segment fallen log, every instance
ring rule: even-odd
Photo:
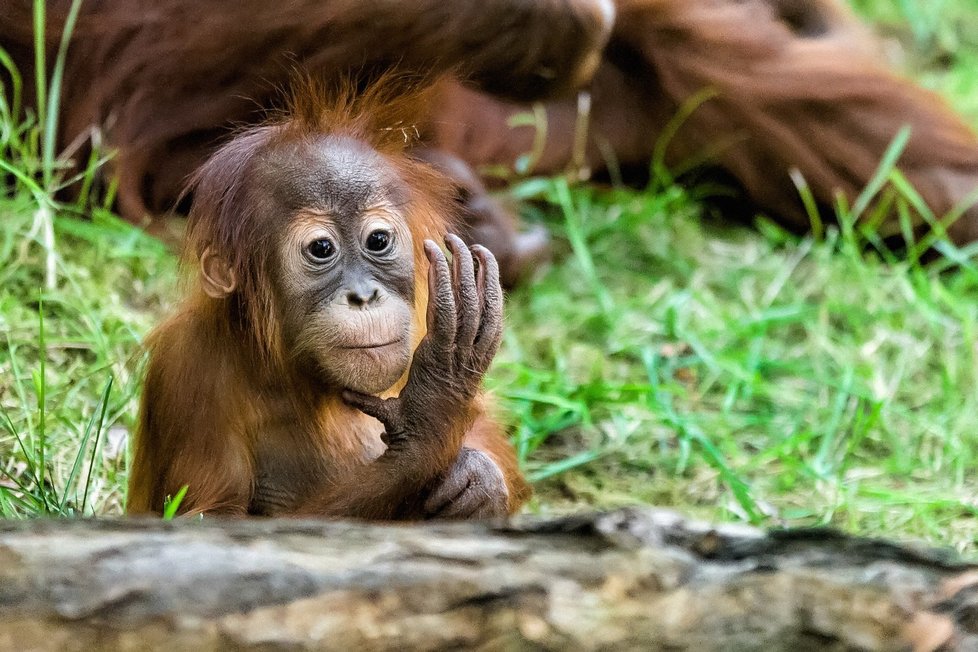
[[[292,649],[385,650],[421,649],[720,650],[909,650],[915,652],[978,649],[978,568],[947,553],[817,530],[764,532],[740,526],[711,527],[659,510],[629,510],[607,514],[492,524],[371,525],[362,523],[283,520],[195,521],[97,520],[0,522],[0,650],[259,650]]]

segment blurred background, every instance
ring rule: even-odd
[[[839,210],[840,226],[819,239],[788,234],[763,215],[737,227],[708,209],[701,199],[715,189],[655,181],[645,190],[572,185],[563,179],[528,178],[511,189],[527,221],[545,225],[554,236],[554,262],[509,296],[507,337],[488,381],[536,492],[530,511],[543,513],[638,504],[668,505],[702,518],[746,521],[766,526],[831,525],[859,533],[920,539],[974,553],[978,542],[978,249],[941,246],[939,259],[924,265],[919,247],[897,256]],[[113,216],[108,198],[84,196],[74,205],[53,204],[43,186],[0,193],[0,516],[121,514],[125,499],[127,437],[134,422],[140,388],[140,341],[179,296],[177,257],[164,246]],[[896,68],[945,96],[973,125],[978,126],[978,0],[852,0],[853,7],[884,39],[885,53]],[[0,166],[6,175],[34,175],[45,165],[37,135],[45,126],[10,119],[11,89],[4,89],[0,106]]]

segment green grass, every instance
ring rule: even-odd
[[[73,219],[55,219],[58,287],[47,291],[44,284],[46,249],[31,232],[34,205],[25,199],[0,203],[0,449],[8,488],[12,479],[31,488],[25,501],[11,501],[11,492],[0,492],[0,513],[10,516],[43,513],[119,513],[124,500],[126,435],[133,422],[139,385],[139,342],[161,315],[166,301],[175,297],[176,262],[162,245],[106,213],[97,211],[91,224]],[[96,464],[89,465],[94,450]],[[71,473],[80,460],[81,468]]]
[[[580,252],[569,251],[539,282],[510,296],[508,338],[492,382],[513,413],[517,440],[531,474],[539,479],[539,507],[649,503],[676,505],[712,518],[741,518],[769,523],[837,524],[860,532],[913,535],[970,547],[975,526],[973,469],[978,441],[978,370],[974,347],[978,317],[978,273],[971,267],[946,275],[908,263],[884,264],[860,253],[860,248],[833,233],[826,242],[758,236],[744,229],[722,229],[697,219],[698,206],[683,192],[673,189],[658,195],[592,191],[576,193],[576,211],[550,227],[561,236],[570,228],[581,229],[587,255],[595,261],[596,278],[590,279]],[[569,459],[584,463],[566,473]]]
[[[978,551],[978,352],[978,249],[947,250],[959,267],[942,260],[928,267],[868,247],[859,229],[830,230],[824,240],[791,237],[762,219],[754,230],[705,219],[697,193],[667,184],[645,191],[568,187],[559,180],[530,180],[517,188],[530,220],[544,222],[555,236],[555,263],[508,297],[506,340],[488,383],[499,399],[521,458],[538,491],[530,510],[542,512],[633,504],[667,505],[709,519],[750,521],[769,526],[831,524],[862,533],[918,538],[972,552]],[[49,241],[36,226],[37,194],[22,186],[0,200],[0,468],[8,479],[0,481],[0,515],[118,513],[124,500],[125,437],[134,424],[139,387],[139,341],[177,297],[177,261],[165,248],[97,208],[91,223],[58,216]],[[978,0],[862,0],[859,9],[888,25],[914,53],[939,47],[947,56],[917,58],[907,64],[929,85],[944,92],[978,126]],[[0,161],[41,160],[30,176],[44,181],[42,147],[36,160],[4,146],[0,130]],[[54,289],[45,288],[49,251],[56,265]]]

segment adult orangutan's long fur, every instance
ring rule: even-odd
[[[852,201],[874,174],[888,146],[905,124],[913,133],[898,165],[939,218],[960,204],[978,187],[978,143],[973,132],[938,96],[896,75],[881,63],[876,41],[834,0],[617,0],[617,23],[602,64],[590,88],[592,99],[586,165],[600,171],[609,161],[622,166],[648,166],[657,146],[664,147],[666,162],[681,168],[690,161],[719,164],[739,182],[752,200],[794,229],[805,229],[810,223],[788,172],[796,167],[821,203],[832,206],[839,191]],[[508,163],[533,146],[532,128],[506,129],[513,116],[526,109],[456,85],[446,93],[431,126],[436,142],[477,166]],[[560,171],[572,161],[578,108],[572,100],[548,104],[549,141],[536,167],[539,172]],[[950,228],[950,235],[960,243],[978,238],[978,213],[972,208]],[[885,232],[894,232],[897,225],[883,225]]]
[[[524,99],[565,90],[577,80],[559,77],[584,69],[581,42],[600,47],[606,6],[585,0],[401,0],[316,0],[208,2],[193,0],[86,0],[71,51],[64,102],[62,144],[71,143],[95,126],[118,152],[113,168],[119,177],[119,208],[130,220],[170,209],[185,179],[237,124],[256,122],[296,66],[327,78],[353,69],[368,71],[396,63],[409,69],[432,71],[459,69],[482,90],[454,87],[432,108],[431,141],[473,165],[511,161],[530,146],[528,133],[508,128],[506,119],[521,107],[498,100],[504,94]],[[798,168],[820,201],[831,205],[838,191],[852,199],[870,178],[889,143],[904,124],[914,131],[899,164],[938,216],[960,203],[978,184],[978,140],[938,97],[893,74],[881,63],[872,39],[835,0],[617,0],[617,23],[592,87],[590,167],[601,168],[610,157],[624,164],[647,164],[666,124],[698,97],[705,98],[668,141],[667,162],[678,163],[707,156],[733,174],[754,201],[795,227],[808,225],[788,170]],[[30,0],[0,0],[0,44],[13,54],[27,81],[32,79]],[[549,104],[551,138],[539,171],[559,170],[571,161],[576,108],[572,102],[557,100]],[[951,229],[959,242],[978,238],[978,215],[971,210]],[[52,54],[69,0],[49,1]]]
[[[280,2],[261,0],[84,0],[70,49],[63,96],[62,140],[66,145],[95,126],[103,131],[106,143],[118,151],[113,168],[119,179],[119,210],[130,219],[170,209],[188,177],[230,133],[229,126],[260,122],[268,105],[288,87],[297,68],[330,79],[346,78],[353,71],[370,75],[395,65],[403,70],[432,74],[449,69],[459,71],[492,91],[515,97],[558,91],[579,81],[559,73],[576,71],[588,50],[598,49],[606,37],[608,15],[602,19],[599,2],[558,0],[446,1],[442,0],[288,0]],[[33,78],[32,0],[0,0],[0,45],[12,54],[28,86]],[[53,59],[71,0],[47,1],[49,61]],[[541,79],[535,71],[545,61],[554,77]],[[527,81],[529,88],[507,83],[507,79]]]
[[[730,143],[718,149],[717,160],[739,180],[758,203],[799,225],[808,225],[786,171],[796,166],[822,202],[831,203],[837,190],[852,199],[877,169],[883,152],[903,125],[909,125],[913,133],[899,165],[939,217],[978,186],[978,150],[973,132],[935,95],[901,79],[881,65],[871,39],[832,2],[813,0],[748,1],[698,0],[692,2],[621,0],[617,39],[640,54],[654,72],[655,88],[676,107],[702,89],[714,89],[716,95],[694,111],[673,142],[673,159],[702,152],[716,143]],[[974,214],[953,227],[952,234],[964,241],[978,237]]]

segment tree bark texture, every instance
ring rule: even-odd
[[[723,651],[760,650],[905,650],[915,652],[978,650],[978,567],[956,559],[953,554],[852,537],[825,530],[763,532],[738,526],[711,527],[659,510],[628,510],[605,514],[491,524],[476,523],[395,525],[297,520],[177,521],[121,520],[0,522],[0,650],[319,650],[487,649]]]

